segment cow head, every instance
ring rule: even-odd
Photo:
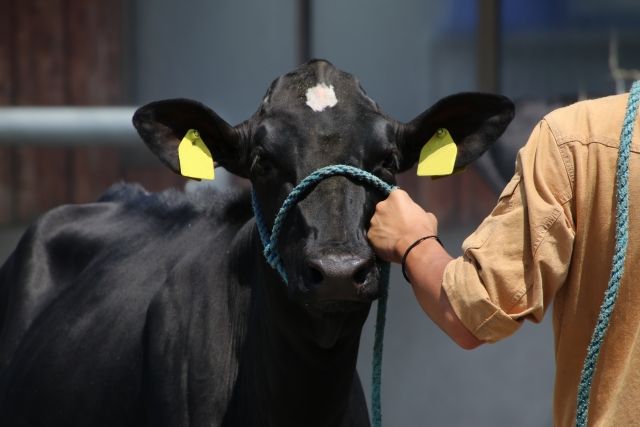
[[[410,168],[417,162],[420,150],[439,128],[446,127],[459,147],[455,168],[463,168],[483,153],[504,130],[513,116],[513,106],[509,100],[500,96],[470,93],[454,95],[441,100],[408,123],[401,123],[387,116],[372,99],[367,96],[355,77],[322,60],[314,60],[273,81],[255,115],[237,126],[230,126],[212,110],[195,101],[179,99],[154,102],[139,109],[134,116],[134,124],[150,149],[175,172],[181,173],[177,152],[180,141],[189,129],[197,129],[218,164],[236,175],[250,179],[266,219],[270,225],[287,194],[306,176],[321,167],[334,164],[349,164],[368,171],[390,183],[394,182],[396,174]],[[366,231],[376,203],[381,195],[344,177],[332,177],[321,182],[289,215],[278,248],[287,272],[291,296],[310,310],[325,312],[362,309],[379,294],[379,275],[374,253],[366,238]]]

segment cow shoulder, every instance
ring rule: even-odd
[[[145,328],[154,328],[155,341],[170,340],[184,331],[192,349],[189,360],[178,361],[192,367],[189,381],[196,385],[205,368],[204,353],[213,351],[207,345],[225,348],[235,332],[227,326],[230,318],[247,307],[229,307],[230,296],[224,273],[215,274],[228,255],[228,246],[251,213],[247,195],[204,191],[185,194],[174,190],[156,194],[146,192],[141,187],[121,184],[110,189],[97,203],[64,206],[48,212],[29,229],[11,257],[0,270],[0,292],[9,298],[2,298],[4,318],[1,343],[0,389],[13,397],[2,411],[41,403],[97,416],[101,414],[95,396],[83,388],[96,383],[109,384],[102,399],[127,406],[144,386],[141,374],[147,352],[144,341]],[[47,388],[66,390],[48,403],[32,401],[34,396],[17,392],[12,387],[25,384],[37,385],[45,397]],[[172,312],[182,314],[176,325],[184,330],[172,329],[167,321]],[[42,378],[55,378],[56,382],[41,382]],[[217,322],[221,327],[207,326],[208,322]],[[78,374],[71,376],[62,375],[72,371]],[[237,306],[247,299],[238,298]]]
[[[246,325],[252,291],[251,284],[239,283],[237,276],[237,263],[255,255],[247,250],[252,218],[249,193],[245,191],[221,190],[211,186],[197,185],[189,191],[170,190],[156,194],[149,194],[137,186],[124,188],[116,186],[108,191],[102,199],[116,200],[128,208],[130,215],[139,216],[156,223],[153,235],[164,240],[155,242],[148,256],[143,256],[143,261],[163,270],[163,275],[156,277],[160,284],[150,297],[145,317],[141,351],[144,355],[141,388],[145,397],[145,415],[150,424],[171,426],[190,425],[219,425],[222,421],[236,382],[240,352],[246,337]]]
[[[92,239],[88,232],[87,221],[96,218],[107,218],[113,214],[115,207],[111,204],[69,205],[60,206],[44,214],[25,231],[16,248],[0,268],[0,313],[5,313],[0,318],[0,370],[5,367],[23,335],[32,323],[49,304],[68,287],[74,277],[87,266],[102,244],[100,239]]]

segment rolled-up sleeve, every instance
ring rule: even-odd
[[[525,318],[539,323],[558,289],[566,281],[575,235],[571,207],[572,193],[568,155],[563,157],[548,124],[543,120],[534,130],[528,142],[518,155],[515,175],[505,188],[492,212],[463,244],[463,255],[449,263],[446,268],[442,285],[456,314],[467,328],[480,340],[493,342],[508,336],[517,330]]]

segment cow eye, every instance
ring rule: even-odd
[[[393,153],[389,153],[384,159],[381,165],[382,168],[391,173],[394,174],[397,172],[398,168],[397,156]]]
[[[386,181],[393,181],[394,177],[398,170],[398,165],[397,156],[393,153],[388,153],[378,165],[375,169],[375,173],[382,179]]]
[[[398,166],[396,160],[396,156],[392,154],[389,154],[384,160],[382,163],[382,167],[390,171],[395,173],[396,170]]]
[[[264,176],[268,174],[272,169],[272,165],[266,155],[261,151],[260,151],[254,155],[252,163],[250,169],[251,174],[255,176]]]
[[[398,171],[398,162],[396,154],[394,152],[390,152],[385,154],[383,158],[379,162],[374,169],[373,172],[375,174],[384,181],[391,182],[395,181],[395,176]]]

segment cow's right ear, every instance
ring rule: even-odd
[[[514,105],[508,98],[498,95],[479,93],[459,93],[442,99],[410,122],[399,126],[399,139],[400,165],[399,170],[403,171],[413,166],[418,160],[421,149],[434,135],[441,128],[448,130],[457,146],[457,154],[455,159],[454,170],[463,168],[476,159],[490,147],[504,131],[514,116]]]
[[[198,102],[186,99],[170,99],[153,102],[145,105],[136,111],[133,117],[133,124],[144,141],[154,154],[173,171],[180,174],[180,163],[178,155],[178,148],[180,143],[190,129],[194,129],[198,131],[203,141],[211,153],[215,162],[234,174],[244,177],[248,176],[247,152],[246,143],[242,136],[243,132],[239,129],[230,125],[216,114],[213,110]]]

